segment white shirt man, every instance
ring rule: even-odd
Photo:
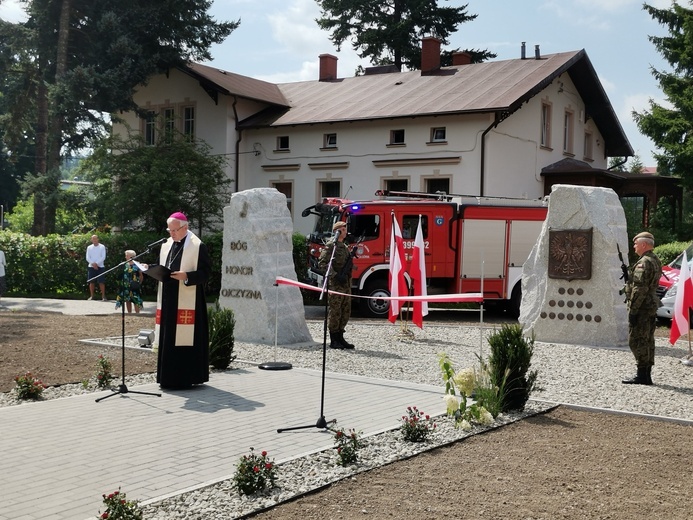
[[[90,280],[89,284],[90,296],[87,300],[93,300],[95,288],[94,279],[98,282],[103,301],[107,301],[105,293],[105,270],[106,248],[103,244],[100,244],[98,235],[92,235],[91,240],[91,245],[88,246],[86,252],[86,260],[88,264],[88,268],[87,279]]]

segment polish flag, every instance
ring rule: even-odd
[[[426,281],[425,252],[425,247],[422,230],[421,219],[420,214],[414,245],[413,253],[409,272],[412,280],[414,296],[427,296]],[[428,301],[423,301],[413,300],[413,323],[422,329],[423,327],[423,317],[428,314]]]
[[[403,237],[395,216],[392,212],[392,229],[390,247],[389,278],[389,290],[392,298],[399,298],[408,294],[406,281],[404,275],[404,265],[403,261],[404,257]],[[399,300],[392,299],[390,302],[389,322],[395,323],[403,303]]]
[[[687,256],[684,250],[681,267],[677,284],[677,291],[675,299],[674,310],[671,323],[670,340],[670,344],[674,344],[679,337],[689,333],[690,328],[689,317],[689,311],[693,305],[693,281],[690,276]]]

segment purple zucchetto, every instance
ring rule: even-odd
[[[169,218],[171,219],[175,219],[182,222],[187,222],[188,220],[186,216],[181,212],[176,212],[172,214],[171,214]]]

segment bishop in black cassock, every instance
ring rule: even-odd
[[[157,299],[156,324],[158,347],[157,381],[163,389],[181,389],[209,381],[209,338],[207,309],[204,292],[204,285],[210,277],[211,269],[211,262],[206,245],[193,233],[189,231],[187,218],[182,212],[175,212],[167,220],[170,237],[162,246],[160,253],[160,264],[171,270],[171,278],[159,284]]]

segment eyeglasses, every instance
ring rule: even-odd
[[[187,226],[180,226],[180,227],[176,229],[172,229],[168,228],[165,230],[170,233],[176,232]]]

